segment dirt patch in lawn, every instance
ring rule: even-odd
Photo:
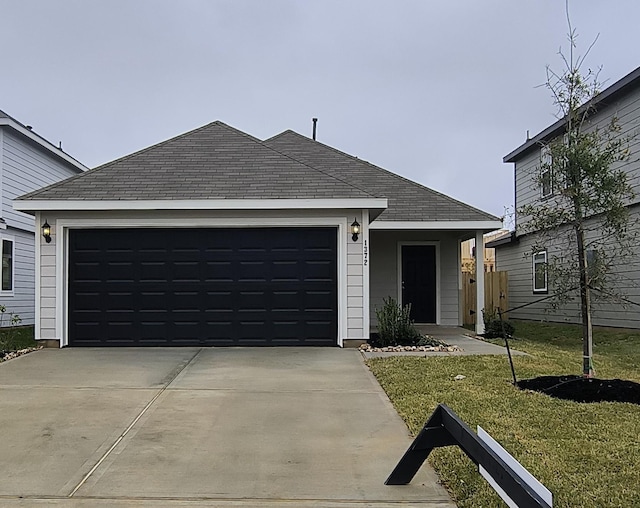
[[[517,386],[521,389],[534,390],[556,398],[581,402],[626,402],[640,405],[640,384],[635,382],[617,379],[608,379],[586,378],[575,375],[568,375],[564,376],[544,376],[518,381]]]

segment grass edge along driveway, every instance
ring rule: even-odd
[[[506,357],[494,356],[433,357],[395,357],[368,360],[367,363],[414,436],[439,403],[447,403],[474,431],[479,424],[496,439],[554,494],[554,507],[640,507],[640,406],[620,403],[603,403],[589,404],[558,400],[534,392],[517,390],[510,384],[511,374]],[[579,374],[581,370],[581,334],[578,326],[540,323],[516,322],[514,347],[532,356],[514,358],[518,379],[557,374]],[[505,506],[477,471],[475,466],[456,446],[434,450],[429,459],[459,507],[490,507]],[[595,368],[598,378],[619,378],[640,382],[640,331],[596,329],[594,333]],[[467,376],[464,380],[454,381],[456,374]]]

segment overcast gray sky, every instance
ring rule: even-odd
[[[548,91],[537,86],[544,82],[546,64],[560,70],[559,47],[567,48],[564,0],[281,1],[277,0],[0,0],[2,55],[0,62],[0,108],[54,143],[63,142],[63,149],[91,168],[218,119],[263,140],[289,128],[310,137],[312,117],[318,117],[318,140],[500,216],[513,201],[513,170],[501,158],[524,141],[528,129],[532,136],[554,121],[555,110]],[[613,83],[640,65],[637,25],[640,15],[638,0],[572,0],[571,14],[582,52],[600,34],[587,62],[593,67],[604,66],[600,77]]]

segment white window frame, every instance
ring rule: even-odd
[[[551,151],[549,146],[542,146],[540,154],[540,194],[542,199],[547,199],[553,195],[553,175],[551,165],[552,167],[552,158]],[[545,186],[544,184],[545,174],[548,174],[549,183],[548,187],[548,191],[549,192],[545,193]],[[548,167],[543,167],[546,165]]]
[[[533,293],[548,293],[548,281],[547,258],[547,250],[541,250],[533,253],[532,260],[532,283]],[[544,267],[544,287],[536,287],[536,275],[538,267],[541,263]],[[543,260],[535,259],[539,256],[543,256]]]
[[[0,235],[0,261],[4,256],[4,242],[7,241],[11,242],[11,256],[12,262],[11,271],[12,269],[11,278],[11,289],[6,290],[2,289],[2,281],[3,269],[0,264],[0,295],[5,296],[13,296],[15,288],[15,271],[16,267],[15,246],[15,238],[12,236],[4,235]]]

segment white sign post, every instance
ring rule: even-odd
[[[478,438],[482,441],[497,455],[530,487],[551,507],[552,505],[552,493],[530,473],[510,454],[482,428],[478,425],[477,430]],[[484,468],[480,464],[479,472],[489,483],[510,508],[520,508],[515,503],[500,487]]]

